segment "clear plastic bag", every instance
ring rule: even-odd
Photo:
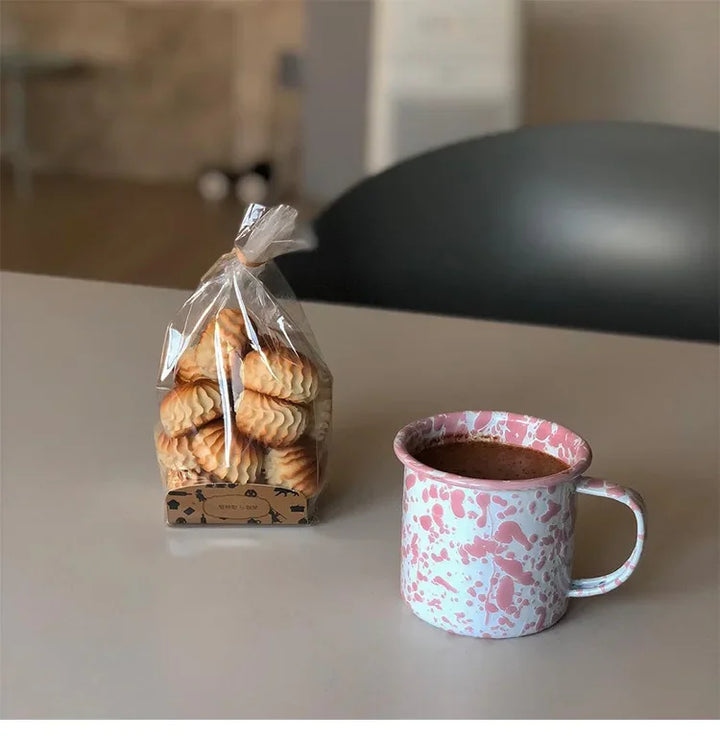
[[[167,328],[157,384],[160,400],[160,418],[155,431],[156,451],[165,489],[167,520],[170,524],[201,524],[306,523],[313,520],[316,500],[325,483],[332,410],[332,378],[297,300],[272,260],[281,254],[312,248],[311,236],[296,227],[297,212],[289,206],[266,207],[252,204],[245,213],[234,249],[217,260]]]

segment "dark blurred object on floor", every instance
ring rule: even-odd
[[[705,341],[718,340],[718,133],[669,126],[627,123],[582,123],[532,128],[466,141],[406,161],[350,189],[320,215],[315,224],[320,246],[315,253],[283,257],[280,266],[300,297],[422,311]]]
[[[193,184],[152,184],[76,176],[36,175],[31,199],[17,198],[10,177],[3,177],[0,255],[0,269],[111,281],[192,289],[220,254],[232,248],[244,207],[233,199],[216,203],[204,202]],[[315,213],[309,204],[292,201],[306,219]]]

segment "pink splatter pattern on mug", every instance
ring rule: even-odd
[[[395,452],[405,466],[403,506],[401,594],[415,614],[427,622],[453,633],[492,638],[519,636],[538,632],[556,623],[567,610],[568,598],[599,594],[615,588],[631,575],[642,552],[645,533],[643,501],[635,491],[581,475],[591,462],[590,448],[580,436],[553,422],[495,410],[443,414],[417,421],[402,429],[395,439]],[[418,462],[412,454],[446,439],[490,439],[543,451],[564,461],[569,469],[544,478],[512,481],[479,480],[437,471]],[[606,496],[624,503],[633,510],[637,523],[637,542],[629,559],[615,572],[600,578],[571,579],[577,492]]]

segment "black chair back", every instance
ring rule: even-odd
[[[300,297],[400,309],[708,341],[718,341],[718,133],[660,125],[621,123],[588,123],[529,128],[458,143],[403,162],[358,184],[329,206],[314,223],[320,246],[316,252],[285,257],[279,264]]]

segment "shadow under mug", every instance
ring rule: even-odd
[[[567,610],[568,598],[602,594],[617,587],[630,577],[640,559],[646,534],[643,498],[630,488],[582,475],[592,460],[590,446],[579,435],[551,421],[502,411],[469,411],[436,415],[410,423],[398,433],[393,444],[395,453],[404,466],[401,592],[413,612],[426,622],[453,633],[488,638],[506,638],[536,633],[555,624]],[[632,508],[637,524],[636,542],[630,557],[617,570],[603,577],[571,579],[577,492],[614,499]],[[475,479],[438,471],[419,462],[414,455],[424,449],[451,439],[456,441],[485,439],[537,450],[555,456],[569,467],[548,477],[509,481]]]

